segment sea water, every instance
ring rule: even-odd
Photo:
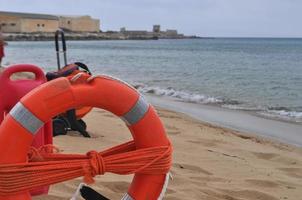
[[[82,62],[88,65],[94,73],[103,73],[113,75],[125,80],[134,85],[142,92],[159,96],[168,96],[175,100],[189,102],[197,104],[209,104],[230,109],[236,109],[251,112],[268,117],[288,120],[302,124],[302,39],[275,39],[231,38],[217,38],[213,39],[158,40],[142,41],[68,41],[68,62]],[[32,63],[42,67],[46,70],[56,70],[56,59],[54,47],[54,42],[9,42],[4,61],[6,65],[18,63]]]

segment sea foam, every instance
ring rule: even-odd
[[[165,96],[174,98],[181,101],[193,103],[212,104],[216,104],[224,102],[222,100],[217,98],[204,95],[200,94],[188,93],[190,92],[176,90],[170,87],[168,88],[163,88],[155,86],[135,85],[134,87],[143,93],[152,94],[159,96]]]
[[[149,86],[142,84],[134,84],[134,87],[140,91],[141,93],[150,94],[158,96],[164,96],[174,98],[175,100],[192,103],[207,104],[219,106],[229,109],[236,110],[240,110],[245,111],[254,112],[267,117],[280,119],[298,122],[302,122],[302,112],[296,111],[291,110],[286,108],[276,108],[272,107],[270,108],[248,105],[242,102],[235,100],[225,99],[216,97],[212,97],[207,95],[202,94],[198,94],[185,91],[177,90],[171,87],[164,88],[157,86]]]

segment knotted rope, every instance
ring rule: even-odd
[[[0,165],[0,195],[2,196],[25,192],[39,187],[53,184],[73,179],[79,177],[84,176],[84,182],[89,183],[94,183],[93,177],[109,172],[123,175],[136,173],[147,174],[167,174],[170,168],[172,159],[172,147],[171,145],[146,148],[140,149],[136,149],[134,141],[131,141],[101,152],[91,151],[85,155],[71,154],[59,154],[58,149],[48,145],[38,149],[32,148],[29,153],[29,162],[24,163],[4,164]]]

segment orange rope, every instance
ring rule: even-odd
[[[83,176],[86,183],[94,183],[93,177],[109,172],[122,175],[135,173],[148,174],[166,174],[170,169],[172,157],[172,145],[146,148],[136,150],[134,141],[128,142],[101,152],[91,151],[85,155],[69,154],[59,154],[57,149],[52,146],[44,146],[39,149],[31,149],[29,156],[30,162],[24,163],[4,164],[0,165],[0,196],[10,195],[31,190],[38,187],[49,185],[73,179],[78,177]]]

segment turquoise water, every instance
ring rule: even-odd
[[[80,61],[89,65],[93,72],[111,74],[134,84],[140,91],[161,96],[169,96],[177,100],[205,104],[211,104],[232,109],[246,110],[271,117],[281,118],[302,123],[302,39],[202,39],[200,40],[169,40],[147,41],[68,41],[68,58],[69,62]],[[3,64],[26,63],[33,63],[42,67],[47,70],[56,69],[56,62],[53,42],[10,42],[6,50],[7,55]]]

